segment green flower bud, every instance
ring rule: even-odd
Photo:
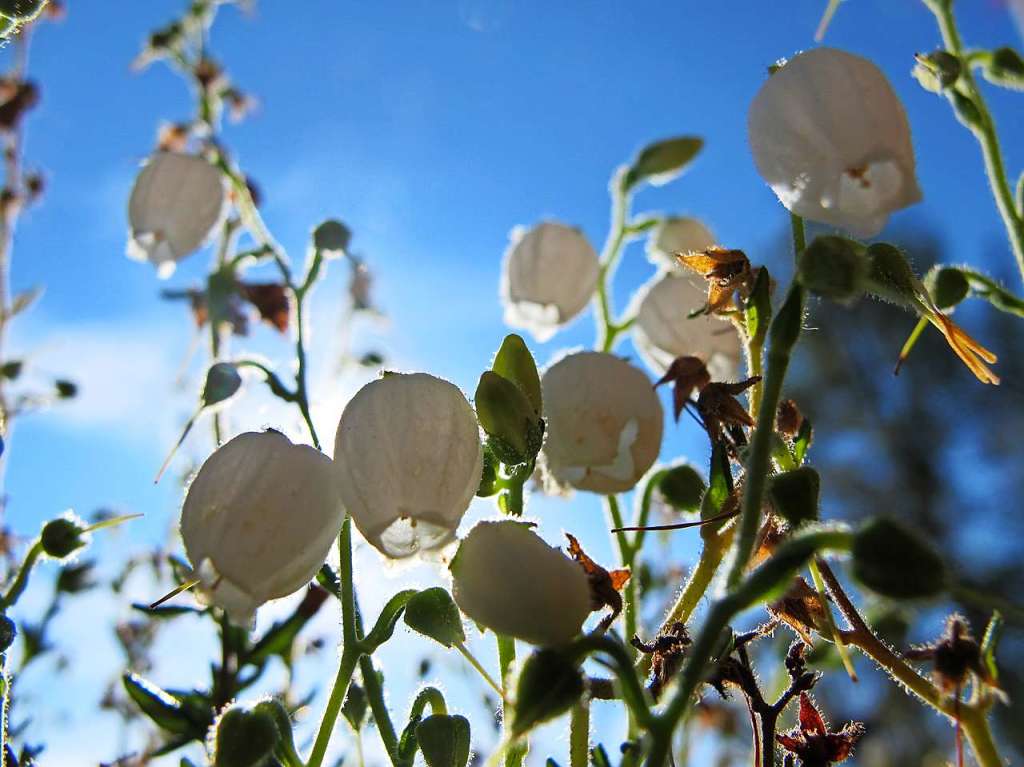
[[[816,294],[843,303],[852,304],[863,294],[872,263],[865,256],[865,247],[856,241],[836,236],[819,236],[812,241],[800,258],[796,277],[807,289]]]
[[[518,678],[511,729],[513,735],[520,736],[539,724],[558,716],[572,707],[584,693],[584,679],[579,667],[563,652],[555,649],[545,648],[536,651],[526,660]]]
[[[903,252],[897,247],[887,243],[874,243],[868,247],[867,254],[870,259],[870,285],[868,289],[880,298],[899,302],[916,301],[917,293],[917,279]]]
[[[492,370],[499,375],[517,385],[529,401],[538,417],[542,412],[542,396],[540,379],[534,359],[521,336],[514,334],[510,334],[505,337],[492,365]]]
[[[803,522],[817,519],[820,485],[820,477],[817,471],[811,467],[806,466],[772,476],[769,486],[769,495],[776,512],[792,526],[797,527]]]
[[[12,644],[17,635],[17,630],[15,622],[5,615],[0,615],[0,653],[4,653]]]
[[[687,463],[681,463],[662,471],[656,485],[657,489],[666,502],[678,511],[691,512],[699,510],[702,498],[706,489],[706,484],[703,478],[697,470]]]
[[[331,219],[325,221],[316,227],[312,235],[314,248],[329,254],[342,254],[347,250],[351,237],[351,231],[344,224],[339,221]]]
[[[40,542],[45,553],[54,559],[63,560],[88,543],[87,525],[73,513],[69,512],[65,515],[44,524],[40,537]]]
[[[954,267],[936,267],[929,271],[924,279],[924,283],[938,308],[945,310],[955,306],[965,299],[969,292],[970,286],[967,279],[961,271]]]
[[[431,638],[448,648],[463,643],[466,639],[459,610],[447,590],[440,587],[433,587],[415,594],[406,605],[404,619],[408,626],[419,633]]]
[[[268,767],[272,762],[275,748],[282,736],[274,714],[265,708],[236,705],[224,710],[211,729],[207,745],[210,754],[213,767]]]
[[[953,90],[948,92],[949,98],[958,119],[965,127],[972,130],[981,128],[982,124],[982,118],[977,106],[971,99],[958,91]]]
[[[204,407],[209,407],[227,400],[239,390],[242,384],[242,378],[236,366],[230,363],[222,362],[215,362],[208,370],[202,396],[202,403]]]
[[[944,50],[938,50],[930,54],[916,56],[916,64],[913,70],[912,74],[925,89],[934,93],[938,93],[954,84],[959,78],[962,69],[960,60],[954,55]]]
[[[416,738],[427,767],[466,767],[469,759],[470,745],[470,723],[465,717],[458,715],[440,715],[436,714],[424,718],[416,727]]]
[[[521,388],[511,381],[492,371],[485,371],[481,376],[475,395],[477,415],[481,425],[490,438],[489,445],[498,459],[509,466],[526,462],[536,456],[542,444],[544,427],[533,406]]]
[[[877,517],[866,522],[855,534],[852,550],[854,575],[861,583],[881,595],[896,599],[909,599],[935,597],[945,589],[948,579],[945,563],[936,551],[913,531],[902,524],[884,517]]]
[[[991,55],[982,71],[985,79],[994,84],[1015,90],[1024,90],[1024,60],[1018,52],[1009,47],[1003,47],[993,50]]]

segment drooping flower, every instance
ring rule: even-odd
[[[565,356],[546,370],[542,378],[543,399],[547,421],[547,438],[542,452],[547,470],[556,483],[603,494],[623,492],[633,487],[655,461],[660,450],[663,428],[663,411],[650,380],[642,371],[616,356],[602,352],[581,352]]]
[[[646,252],[648,259],[657,266],[668,269],[678,269],[679,265],[675,254],[704,251],[715,246],[715,237],[706,225],[696,218],[684,217],[669,217],[661,222],[647,241]]]
[[[636,293],[629,313],[636,318],[632,328],[633,340],[643,360],[658,376],[666,373],[673,361],[681,357],[695,357],[702,360],[713,380],[730,380],[736,377],[742,354],[742,345],[738,332],[733,324],[716,317],[704,315],[690,316],[705,306],[706,294],[704,286],[689,275],[663,270]]]
[[[497,632],[543,646],[564,644],[577,635],[591,610],[591,590],[584,570],[556,548],[550,546],[534,532],[529,524],[511,520],[481,522],[475,526],[461,543],[451,564],[454,600],[469,618]]]
[[[181,516],[180,528],[186,552],[202,582],[200,597],[224,609],[234,623],[249,625],[257,607],[266,601],[290,595],[308,583],[321,566],[343,522],[343,510],[336,490],[331,460],[309,446],[292,444],[284,435],[274,431],[241,434],[218,448],[205,462],[188,489]]]
[[[783,748],[797,756],[800,760],[802,767],[828,767],[833,764],[845,761],[852,753],[856,743],[865,732],[864,725],[858,722],[849,723],[837,732],[829,732],[824,720],[807,693],[802,692],[799,699],[799,727],[788,732],[776,735],[776,739]]]
[[[510,244],[505,253],[500,293],[505,309],[505,321],[509,326],[528,329],[539,342],[545,341],[584,309],[594,293],[599,275],[599,264],[597,254],[586,238],[578,229],[556,222],[544,222],[528,230],[518,227],[512,231]]]
[[[871,237],[881,231],[891,213],[921,200],[909,127],[904,108],[882,72],[868,59],[824,46],[798,54],[767,79],[752,103],[748,117],[749,140],[757,169],[788,210],[808,219],[840,227],[862,237]]]
[[[227,197],[221,172],[201,157],[173,152],[157,152],[145,164],[137,177],[129,199],[128,210],[130,239],[127,251],[129,257],[149,262],[156,266],[161,277],[169,276],[177,263],[201,247],[221,218]]]
[[[424,373],[389,374],[364,386],[347,405],[340,419],[336,435],[334,461],[341,498],[353,521],[366,540],[388,557],[400,558],[443,546],[453,539],[457,526],[480,485],[483,463],[483,453],[476,416],[462,392],[452,383]]]

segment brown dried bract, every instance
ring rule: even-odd
[[[972,635],[966,620],[962,615],[954,614],[948,617],[943,635],[932,643],[913,648],[903,653],[906,659],[918,661],[929,660],[933,662],[932,676],[938,686],[947,693],[958,693],[972,673],[982,683],[998,691],[998,684],[982,661],[981,648]]]
[[[631,638],[631,644],[642,653],[651,655],[651,681],[648,688],[654,700],[658,700],[663,689],[678,670],[685,655],[686,648],[692,643],[684,623],[676,621],[672,623],[665,631],[659,634],[648,644],[635,635]]]
[[[588,577],[591,593],[591,611],[597,611],[607,606],[612,611],[601,620],[596,629],[597,633],[604,633],[623,609],[623,600],[619,592],[629,580],[631,574],[628,569],[620,569],[609,571],[594,562],[583,550],[577,539],[573,535],[566,533],[569,544],[569,552],[572,557],[582,568]]]
[[[790,436],[796,436],[799,432],[804,420],[804,418],[795,401],[791,399],[786,399],[780,403],[777,411],[776,422],[777,428],[780,433]]]
[[[825,613],[826,608],[819,594],[811,588],[804,578],[796,576],[787,592],[778,600],[766,607],[769,614],[790,626],[800,637],[805,645],[813,646],[813,632],[821,632],[821,627],[825,625],[826,618]]]
[[[278,283],[250,283],[240,282],[239,291],[242,297],[257,309],[262,319],[268,322],[283,334],[288,331],[290,320],[290,302],[285,285]]]
[[[746,437],[742,427],[753,427],[755,422],[742,404],[735,397],[761,380],[761,376],[755,376],[738,383],[710,383],[701,390],[697,403],[697,408],[710,438],[715,442],[723,442],[727,434],[735,446],[746,445]]]
[[[802,767],[823,767],[844,761],[852,754],[855,745],[865,731],[864,725],[858,722],[848,723],[839,732],[829,732],[824,720],[807,693],[801,693],[799,700],[799,726],[788,732],[776,735],[776,740],[785,749],[800,759]]]
[[[663,384],[672,382],[673,386],[673,402],[674,416],[677,423],[684,408],[694,391],[699,392],[712,381],[703,361],[697,357],[683,356],[673,360],[665,374],[654,384],[655,388]]]
[[[752,271],[749,260],[743,251],[719,248],[715,247],[701,252],[679,253],[675,256],[682,265],[700,275],[709,282],[708,301],[703,311],[706,314],[731,311],[736,308],[733,297],[736,292],[748,293],[753,281]]]

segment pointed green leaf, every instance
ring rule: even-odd
[[[624,188],[629,189],[644,181],[655,186],[663,185],[680,175],[703,147],[703,139],[692,136],[681,136],[655,142],[644,147],[637,155],[623,180]]]
[[[522,337],[516,334],[509,334],[503,341],[493,362],[492,371],[517,385],[523,392],[538,416],[542,414],[542,399],[540,379],[534,359]]]

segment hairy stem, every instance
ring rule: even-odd
[[[583,699],[572,708],[570,723],[570,767],[588,767],[589,759],[590,707],[590,699]]]

